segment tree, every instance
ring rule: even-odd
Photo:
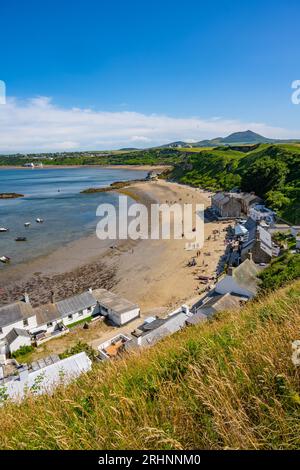
[[[243,191],[253,191],[257,194],[263,197],[271,190],[279,190],[284,185],[288,171],[288,167],[284,162],[273,159],[269,157],[266,157],[254,162],[243,175],[241,184]]]
[[[266,199],[267,205],[268,205],[274,209],[274,210],[279,211],[290,204],[291,200],[280,191],[276,190],[270,190],[266,195]]]

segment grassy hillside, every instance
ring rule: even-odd
[[[229,190],[235,187],[239,187],[245,191],[254,191],[260,196],[264,198],[269,206],[275,209],[279,215],[293,223],[300,223],[300,147],[296,145],[281,144],[277,145],[262,144],[247,152],[234,150],[229,147],[225,148],[221,147],[199,152],[187,152],[180,163],[176,164],[171,176],[181,182],[214,190],[224,189]]]
[[[58,389],[52,397],[29,398],[19,406],[7,404],[0,411],[1,429],[0,448],[5,449],[183,449],[294,449],[299,447],[300,433],[300,389],[299,374],[291,360],[291,342],[299,337],[300,325],[300,280],[265,298],[250,304],[240,313],[226,312],[210,323],[188,328],[159,343],[153,348],[118,361],[96,366],[93,371],[70,386]]]

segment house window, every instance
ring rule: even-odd
[[[0,334],[4,333],[3,332],[3,330],[0,326]]]
[[[73,319],[73,314],[69,314],[71,315],[68,315],[68,319],[71,319],[69,320]]]
[[[93,307],[90,307],[87,309],[88,313],[91,313],[93,309],[91,308]]]
[[[53,322],[48,322],[47,325],[48,328],[53,326]]]
[[[24,327],[28,326],[28,320],[26,319],[23,320],[23,325]]]
[[[83,311],[79,311],[78,314],[78,316],[83,316]]]

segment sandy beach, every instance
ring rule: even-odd
[[[58,298],[64,298],[70,295],[81,292],[88,288],[104,287],[112,290],[139,304],[143,314],[160,313],[184,303],[190,303],[207,287],[199,282],[198,275],[211,276],[215,274],[220,258],[224,252],[224,243],[225,233],[223,229],[229,223],[214,222],[205,224],[205,244],[198,257],[196,266],[188,267],[187,264],[196,253],[185,250],[185,240],[128,240],[114,242],[110,240],[100,241],[95,235],[77,240],[62,247],[50,254],[36,259],[27,263],[1,270],[0,276],[1,296],[1,304],[17,300],[25,290],[29,293],[32,303],[36,305],[48,302],[50,298],[50,291],[54,290]],[[138,182],[121,191],[146,205],[152,202],[166,203],[201,203],[208,207],[210,203],[210,194],[197,189],[174,183],[159,180],[148,182]],[[218,235],[214,234],[216,230],[220,231]]]

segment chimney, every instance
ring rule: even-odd
[[[51,291],[51,303],[54,304],[55,302],[55,292],[53,291]]]
[[[29,296],[27,292],[24,293],[23,301],[28,304],[30,303],[30,301]]]
[[[93,291],[92,288],[89,288],[88,291],[90,293],[94,292]]]
[[[253,258],[252,254],[253,253],[249,251],[247,254],[247,259],[251,260],[251,262]]]
[[[231,266],[229,266],[227,270],[227,274],[228,276],[232,276],[233,274],[233,267]]]

